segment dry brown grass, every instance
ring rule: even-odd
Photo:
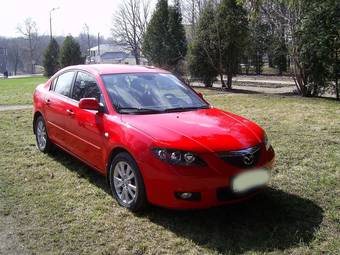
[[[252,253],[259,254],[270,252],[288,254],[339,254],[339,226],[340,118],[340,103],[328,100],[256,95],[211,96],[210,91],[206,98],[216,106],[250,118],[266,128],[277,154],[277,161],[270,189],[250,201],[237,205],[207,210],[182,212],[153,207],[141,215],[135,215],[118,206],[111,197],[105,179],[72,157],[60,151],[47,155],[37,152],[32,132],[30,111],[16,111],[0,112],[0,221],[12,220],[13,233],[28,252],[40,254],[226,254]]]

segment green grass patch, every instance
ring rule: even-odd
[[[36,86],[42,83],[46,82],[47,78],[43,77],[32,77],[28,78],[5,79],[0,79],[0,105],[23,104],[32,104],[33,93]]]
[[[340,105],[334,101],[318,99],[256,95],[239,95],[227,96],[206,94],[206,99],[215,106],[244,116],[257,122],[265,128],[277,153],[277,161],[270,188],[253,199],[242,204],[198,211],[175,211],[152,207],[143,214],[135,215],[120,207],[113,200],[104,178],[64,152],[58,151],[45,155],[36,150],[31,124],[31,111],[0,112],[0,167],[0,220],[13,222],[15,229],[14,233],[29,252],[40,254],[186,254],[260,254],[272,252],[276,254],[338,254],[340,245],[339,185],[340,161]]]

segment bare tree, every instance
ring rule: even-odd
[[[189,41],[193,38],[195,34],[195,30],[200,16],[207,2],[212,1],[212,0],[181,0],[181,7],[183,18],[184,25],[185,24],[190,26],[190,30]],[[213,0],[215,2],[218,0]]]
[[[259,5],[260,9],[264,16],[277,33],[281,34],[282,37],[284,37],[285,41],[288,46],[290,58],[293,63],[293,70],[295,83],[298,90],[303,96],[307,93],[306,89],[307,79],[304,69],[299,58],[299,50],[298,46],[299,40],[299,27],[302,20],[304,16],[304,2],[300,0],[290,1],[287,0],[283,1],[263,0],[261,5]]]
[[[125,0],[120,6],[118,10],[114,15],[114,25],[112,31],[114,36],[120,41],[126,42],[129,46],[136,61],[136,65],[140,65],[141,48],[149,19],[150,9],[150,0]]]
[[[11,63],[14,75],[16,75],[21,61],[20,57],[19,46],[17,41],[19,41],[16,39],[11,39],[11,42],[9,46],[9,51],[8,56],[10,64]]]
[[[89,54],[91,46],[90,34],[89,30],[89,26],[85,23],[83,29],[85,34],[87,38],[87,44],[88,54]]]
[[[26,18],[23,24],[19,24],[17,28],[18,32],[22,34],[27,41],[28,43],[28,49],[30,64],[30,71],[33,75],[34,71],[35,61],[35,53],[37,48],[38,42],[38,31],[36,23],[30,18]]]

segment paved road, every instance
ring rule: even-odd
[[[270,94],[293,94],[296,89],[295,83],[294,85],[274,86],[267,85],[263,85],[262,81],[259,81],[259,85],[254,85],[253,82],[249,83],[243,83],[242,81],[242,85],[239,83],[234,83],[232,86],[233,90],[234,89],[234,93],[247,93],[251,94],[255,93]],[[191,86],[196,87],[203,87],[205,86],[201,83],[197,82],[193,82],[192,81]],[[221,83],[216,81],[213,85],[214,88],[221,88]]]
[[[31,105],[0,105],[0,111],[16,110],[26,109],[30,109],[34,107]]]
[[[13,76],[9,76],[8,79],[24,78],[35,77],[41,77],[44,75],[40,74],[27,74],[23,75],[19,75]],[[3,75],[1,73],[0,75],[0,79],[3,79]]]
[[[241,78],[236,77],[232,79],[234,80],[232,81],[246,83],[248,82],[253,83],[276,84],[289,85],[295,85],[295,84],[294,80],[290,79],[292,80],[285,79],[285,80],[265,79],[257,79],[252,77],[248,78],[240,77]]]

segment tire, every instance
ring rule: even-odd
[[[40,116],[36,119],[35,124],[35,129],[36,143],[37,147],[41,152],[46,153],[51,151],[52,149],[52,143],[49,138],[48,135],[46,125],[44,120],[42,116]]]
[[[129,154],[125,152],[121,152],[115,156],[110,165],[109,177],[111,190],[114,197],[117,201],[119,205],[128,209],[133,212],[139,212],[143,211],[146,207],[148,203],[147,202],[144,183],[138,167],[135,161]]]

